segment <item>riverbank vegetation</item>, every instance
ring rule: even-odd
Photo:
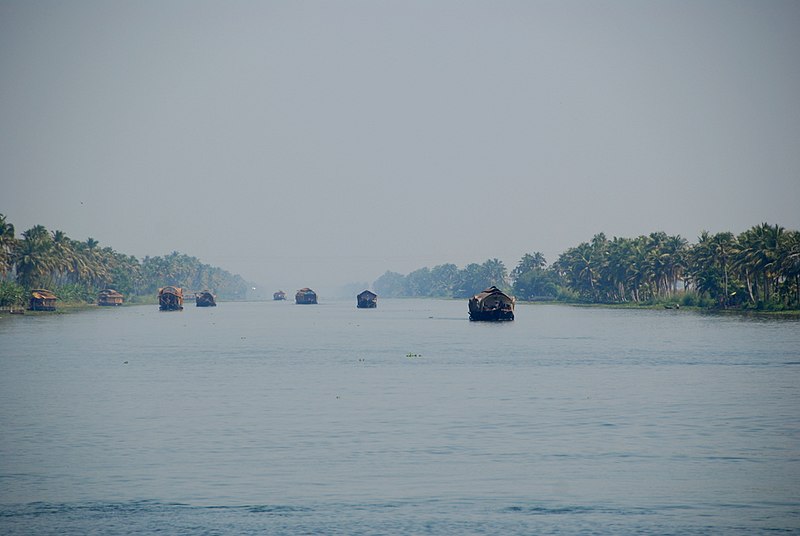
[[[540,252],[525,254],[510,272],[502,261],[495,258],[458,268],[454,263],[421,268],[406,275],[388,271],[374,282],[373,288],[381,297],[420,297],[467,298],[494,284],[524,301],[555,301],[592,304],[690,306],[707,308],[763,310],[800,310],[800,232],[762,222],[740,234],[702,232],[694,245],[681,237],[658,232],[632,238],[612,237],[599,232],[592,240],[567,249],[550,265]],[[32,288],[48,288],[57,294],[61,302],[94,303],[99,290],[111,287],[124,294],[127,302],[153,303],[159,287],[170,285],[194,290],[213,289],[222,300],[243,299],[250,284],[239,276],[200,262],[197,258],[176,252],[167,255],[140,259],[99,245],[92,237],[84,241],[73,240],[61,231],[50,231],[38,224],[16,238],[14,226],[0,213],[0,306],[24,306]]]
[[[550,266],[540,252],[525,254],[514,269],[508,272],[503,262],[493,258],[481,264],[471,264],[462,269],[451,264],[419,269],[406,275],[387,272],[375,281],[374,288],[381,296],[467,297],[493,284],[511,292],[520,300],[545,300],[577,303],[688,306],[725,309],[784,310],[800,310],[800,232],[786,229],[778,225],[762,223],[736,236],[730,232],[710,233],[703,231],[694,245],[681,237],[658,232],[633,238],[608,238],[602,233],[595,235],[592,240],[567,249]]]
[[[31,288],[47,288],[56,293],[60,302],[83,303],[95,303],[99,289],[113,288],[123,294],[128,302],[148,303],[154,301],[159,288],[168,285],[194,290],[213,289],[222,300],[244,299],[249,284],[242,277],[203,263],[196,258],[176,252],[164,256],[146,257],[140,261],[134,256],[122,254],[109,247],[101,247],[96,240],[89,238],[85,241],[73,240],[61,231],[49,231],[43,226],[37,225],[25,231],[17,239],[13,225],[0,213],[0,306],[22,306],[27,301]]]

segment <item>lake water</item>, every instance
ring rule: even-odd
[[[515,322],[495,324],[468,322],[466,301],[380,300],[377,310],[357,310],[354,300],[306,306],[285,302],[222,303],[215,308],[160,313],[155,305],[94,309],[74,314],[0,317],[0,534],[705,534],[800,533],[800,322],[795,319],[757,319],[669,310],[623,310],[520,304]]]

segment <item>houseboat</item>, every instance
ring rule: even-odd
[[[515,298],[507,295],[501,291],[495,286],[492,286],[469,299],[469,316],[470,320],[481,321],[509,321],[514,320],[514,314]]]
[[[196,304],[197,307],[212,307],[216,306],[216,296],[209,291],[206,290],[195,294]]]
[[[273,300],[275,301],[279,301],[286,300],[286,294],[284,291],[280,290],[273,294]]]
[[[113,289],[104,289],[98,293],[97,306],[120,306],[124,303],[124,298],[122,294],[117,291]]]
[[[357,295],[357,308],[377,308],[377,294],[374,293],[368,290],[364,290],[364,291]]]
[[[32,289],[29,304],[29,310],[36,311],[56,311],[56,304],[57,296],[51,291],[44,289]]]
[[[163,311],[168,311],[183,310],[183,293],[181,287],[167,286],[159,289],[159,308]]]
[[[309,288],[303,288],[298,290],[295,296],[296,304],[317,304],[317,296],[315,292]]]

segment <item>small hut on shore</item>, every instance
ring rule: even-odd
[[[309,288],[306,287],[298,290],[295,296],[296,304],[317,304],[317,296],[315,292]]]
[[[273,294],[273,299],[274,301],[278,301],[285,300],[286,298],[286,294],[284,291],[280,290]]]
[[[113,289],[103,289],[98,295],[97,306],[119,306],[123,304],[124,298],[122,294]]]
[[[205,290],[201,292],[195,294],[196,304],[197,307],[212,307],[216,306],[216,296],[209,291]]]
[[[483,321],[507,321],[514,320],[514,312],[515,298],[509,296],[501,291],[495,286],[492,286],[469,299],[469,316],[470,320]]]
[[[183,293],[181,287],[167,286],[159,289],[159,308],[163,311],[183,310]]]
[[[56,311],[56,304],[57,296],[51,291],[44,289],[32,289],[29,305],[29,310],[36,311]]]
[[[377,294],[374,293],[368,290],[364,290],[364,291],[357,295],[357,308],[377,308]]]

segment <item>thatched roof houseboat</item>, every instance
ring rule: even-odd
[[[56,306],[57,296],[51,291],[44,289],[32,289],[29,305],[29,309],[33,311],[56,311]]]
[[[507,321],[514,320],[514,314],[515,298],[507,295],[501,291],[495,286],[492,286],[469,299],[469,314],[470,320],[487,321]]]
[[[296,304],[317,304],[317,296],[315,292],[308,287],[298,290],[295,296]]]
[[[123,295],[117,291],[113,289],[104,289],[98,294],[97,305],[100,306],[119,306],[123,304],[124,300]]]
[[[216,296],[209,291],[206,290],[195,294],[196,304],[197,307],[213,307],[217,305],[215,300]]]
[[[164,311],[183,310],[183,293],[180,287],[167,286],[159,289],[159,306],[160,310]]]
[[[284,291],[280,290],[273,294],[273,300],[278,301],[285,300],[286,298],[286,294]]]
[[[368,290],[364,290],[364,291],[357,295],[357,308],[377,308],[377,294],[374,293]]]

